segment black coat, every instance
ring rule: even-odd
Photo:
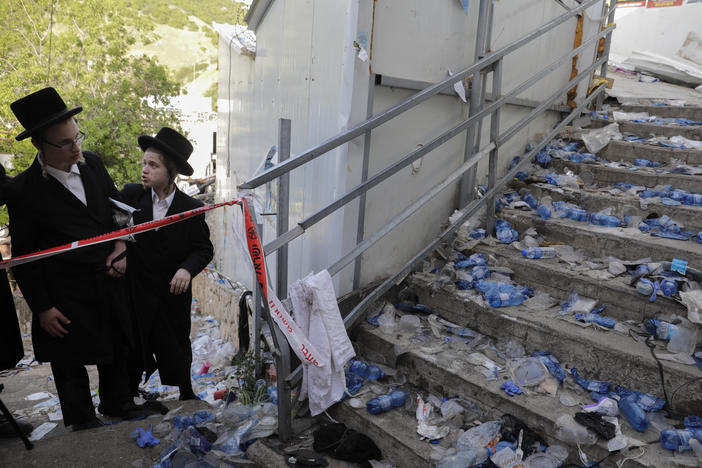
[[[86,364],[110,363],[112,356],[112,337],[116,327],[120,327],[128,340],[131,336],[131,326],[124,296],[124,281],[107,277],[105,269],[106,258],[113,250],[114,244],[110,242],[80,249],[16,267],[14,274],[24,297],[33,313],[32,336],[36,360]],[[44,177],[38,159],[27,169],[6,184],[13,257],[106,233],[115,229],[108,196],[120,200],[119,193],[98,156],[88,152],[83,152],[85,160],[79,167],[87,201],[87,207],[52,176]],[[70,332],[63,338],[54,338],[40,328],[37,314],[54,306],[72,322],[66,327]]]
[[[141,340],[144,368],[148,376],[158,367],[161,383],[168,385],[179,385],[189,380],[192,357],[189,338],[192,295],[192,282],[184,293],[171,295],[169,283],[178,269],[183,268],[189,272],[192,279],[206,267],[213,257],[213,247],[209,237],[209,230],[203,214],[190,219],[137,235],[136,242],[128,242],[128,267],[127,276],[130,287],[137,333]],[[138,224],[153,220],[152,189],[146,189],[140,184],[126,184],[121,193],[123,201],[140,210],[134,213],[134,223]],[[168,216],[201,207],[203,203],[188,196],[176,188],[173,200],[166,214]],[[158,362],[154,362],[153,354]]]
[[[22,341],[15,307],[6,272],[5,270],[0,270],[0,370],[14,367],[19,360],[21,360],[24,354]],[[7,180],[3,169],[0,165],[0,206],[4,205],[5,201],[3,187]]]

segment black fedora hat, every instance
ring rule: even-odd
[[[76,107],[72,109],[68,109],[66,105],[56,90],[51,87],[47,87],[15,101],[10,106],[12,111],[25,130],[16,136],[16,140],[20,141],[54,124],[70,117],[82,111],[82,107]]]
[[[194,171],[187,161],[193,150],[192,144],[180,133],[168,127],[162,127],[155,137],[147,135],[142,135],[138,137],[138,143],[142,151],[146,151],[149,147],[156,147],[162,151],[173,160],[179,173],[190,177]]]

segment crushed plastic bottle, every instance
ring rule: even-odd
[[[631,395],[621,399],[619,403],[621,413],[625,416],[634,429],[640,432],[645,432],[648,428],[650,424],[647,416],[642,407],[637,404],[637,400],[635,396]]]
[[[612,329],[616,324],[616,320],[608,317],[604,317],[598,314],[592,313],[585,314],[575,314],[575,317],[578,321],[588,323],[594,323],[601,326]]]
[[[683,353],[687,355],[691,355],[697,343],[697,328],[692,329],[687,327],[678,326],[674,324],[656,319],[647,319],[645,322],[645,328],[650,334],[654,334],[659,338],[668,342],[667,348],[670,352],[675,354],[679,353]]]
[[[467,450],[486,447],[497,437],[499,436],[502,425],[502,421],[496,420],[498,421],[489,421],[469,429],[460,436],[457,442],[457,448],[460,450]]]
[[[621,222],[618,218],[614,216],[610,216],[600,213],[592,213],[590,216],[590,223],[594,225],[598,225],[608,227],[616,227],[620,226]]]
[[[371,414],[379,414],[390,410],[394,408],[404,406],[406,400],[409,395],[405,392],[396,390],[391,393],[374,398],[368,401],[366,405],[367,411]]]
[[[538,205],[538,202],[528,189],[524,188],[519,191],[519,193],[522,201],[524,201],[532,209],[536,209]]]
[[[495,308],[515,306],[521,305],[524,300],[524,296],[520,293],[515,291],[513,292],[505,293],[492,291],[485,293],[485,299],[491,307]]]
[[[469,235],[472,239],[480,239],[486,237],[487,233],[485,229],[481,228],[477,228],[470,232]]]
[[[677,281],[667,278],[660,281],[660,289],[664,296],[669,297],[675,294],[677,294],[678,290]]]
[[[530,259],[548,258],[552,258],[556,257],[557,252],[554,248],[550,247],[530,247],[521,251],[522,255],[523,256]]]
[[[456,262],[454,265],[456,269],[460,269],[471,268],[476,266],[480,266],[487,265],[488,262],[486,256],[480,253],[476,253],[467,258],[467,259]]]
[[[516,230],[514,230],[509,222],[499,219],[495,221],[495,234],[497,238],[500,242],[505,244],[509,244],[519,239],[519,235]]]
[[[562,368],[559,362],[552,353],[548,352],[536,352],[531,356],[538,357],[547,369],[551,375],[557,379],[562,384],[566,377],[565,371]]]
[[[702,431],[695,429],[676,429],[672,430],[661,430],[660,437],[661,444],[664,449],[673,450],[679,453],[682,452],[692,450],[690,444],[690,440],[694,438],[698,441],[702,441]]]
[[[551,217],[552,213],[551,211],[546,204],[539,204],[536,211],[539,216],[543,219],[548,219]]]
[[[660,411],[665,405],[665,400],[662,399],[647,393],[642,393],[618,385],[615,387],[616,393],[620,398],[632,396],[635,398],[636,403],[646,411],[651,412]]]
[[[596,392],[605,394],[609,392],[611,384],[610,382],[602,381],[598,381],[585,379],[580,376],[576,368],[571,368],[571,374],[578,384],[586,390],[592,392]]]

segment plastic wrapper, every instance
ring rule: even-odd
[[[582,135],[582,139],[586,146],[589,152],[597,154],[601,150],[612,140],[622,140],[622,135],[619,130],[617,122],[598,129],[595,129]]]

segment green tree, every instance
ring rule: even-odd
[[[78,116],[81,128],[87,135],[83,147],[101,155],[108,170],[118,186],[138,179],[140,152],[135,138],[142,133],[153,133],[164,124],[178,128],[176,114],[166,110],[170,97],[180,94],[180,86],[164,66],[149,57],[130,55],[129,50],[137,40],[148,40],[154,25],[151,20],[132,11],[130,16],[122,1],[86,0],[6,0],[0,3],[0,14],[5,20],[5,26],[0,32],[0,97],[4,104],[0,110],[0,151],[13,154],[11,174],[28,168],[36,152],[29,141],[16,142],[13,137],[22,130],[8,106],[16,98],[48,86],[55,86],[69,106],[81,105],[85,109]]]

